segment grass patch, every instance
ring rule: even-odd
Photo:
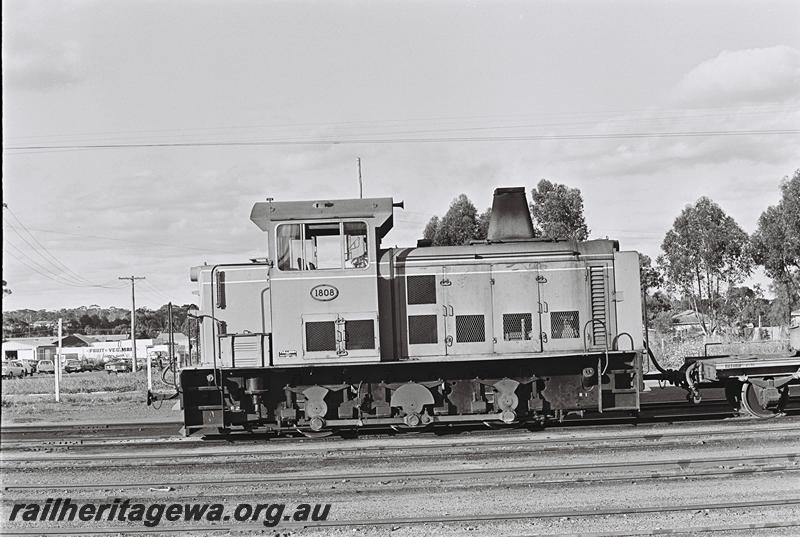
[[[92,394],[64,394],[60,403],[55,403],[51,397],[47,399],[29,398],[2,398],[2,419],[4,424],[16,423],[85,421],[100,423],[123,421],[144,421],[181,420],[181,413],[172,410],[175,401],[165,401],[152,406],[147,406],[145,393],[127,393]]]
[[[144,394],[147,389],[147,378],[146,371],[140,371],[128,373],[110,374],[104,371],[87,372],[62,374],[60,390],[62,394],[75,394],[97,392],[122,392],[139,391]],[[3,379],[2,384],[2,391],[4,395],[22,395],[31,394],[54,393],[54,375],[35,374],[37,375],[20,379]],[[162,382],[160,372],[153,370],[153,390],[167,390],[171,387]],[[170,373],[167,377],[170,381],[172,377]]]

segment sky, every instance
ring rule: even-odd
[[[780,200],[779,182],[800,166],[800,1],[531,1],[527,2],[102,0],[98,1],[4,0],[2,8],[3,100],[3,278],[14,293],[3,298],[3,310],[130,304],[130,286],[118,276],[145,276],[137,285],[137,306],[192,302],[189,268],[203,263],[236,262],[265,255],[266,237],[248,218],[252,204],[270,197],[281,200],[358,197],[357,158],[362,158],[365,197],[389,197],[406,202],[383,246],[413,246],[431,215],[444,213],[454,197],[465,192],[481,211],[490,205],[494,187],[535,185],[542,177],[581,189],[592,238],[617,238],[623,247],[658,256],[664,235],[683,208],[701,196],[711,197],[750,234],[763,210]]]

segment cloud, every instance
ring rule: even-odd
[[[44,0],[30,0],[16,1],[12,0],[4,5],[3,41],[2,45],[3,59],[3,83],[9,87],[25,90],[47,91],[79,83],[87,79],[90,73],[86,42],[86,29],[80,25],[86,18],[86,10],[90,5],[85,2],[69,0],[55,2]]]
[[[699,166],[735,163],[766,166],[796,160],[799,155],[797,148],[798,135],[789,133],[769,133],[773,131],[797,130],[800,125],[800,51],[785,45],[767,48],[726,51],[693,67],[675,82],[667,98],[654,104],[647,110],[613,117],[594,125],[593,134],[625,133],[653,133],[654,137],[589,142],[578,141],[561,144],[550,156],[550,160],[571,163],[575,168],[597,176],[630,176],[657,173],[666,168],[684,174]],[[659,133],[700,133],[704,132],[718,133],[710,136],[659,136]]]
[[[684,75],[674,89],[672,97],[676,102],[687,105],[718,106],[772,102],[780,102],[800,96],[800,50],[787,46],[773,46],[775,47],[728,51],[724,51],[714,58],[703,62]]]
[[[68,41],[54,44],[46,43],[38,43],[27,40],[22,41],[18,40],[15,47],[10,46],[4,54],[4,83],[23,89],[30,89],[44,91],[78,83],[86,79],[88,72],[80,46],[76,42]]]

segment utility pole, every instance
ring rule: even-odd
[[[173,311],[172,304],[170,301],[168,304],[168,326],[169,334],[168,339],[169,351],[169,355],[170,363],[172,367],[177,367],[177,364],[175,364],[174,341],[174,337],[173,332],[174,329],[173,324]]]
[[[55,401],[60,403],[60,391],[61,369],[62,340],[62,318],[58,318],[58,343],[55,362],[54,371],[55,393]]]
[[[363,184],[362,179],[361,162],[361,158],[357,157],[358,172],[359,184],[359,195],[360,199],[363,199]]]
[[[131,331],[132,353],[132,368],[134,372],[137,371],[137,351],[136,347],[135,324],[135,280],[144,280],[146,277],[140,277],[130,276],[128,277],[118,277],[119,280],[129,280],[131,283],[131,296],[132,300],[131,313]]]

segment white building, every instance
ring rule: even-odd
[[[38,337],[36,338],[13,338],[2,342],[2,361],[19,359],[36,361],[40,360],[51,359],[54,357],[56,348],[53,337],[48,337],[44,338]]]
[[[132,348],[132,343],[130,339],[110,341],[99,341],[91,342],[89,346],[67,347],[62,347],[62,356],[66,359],[86,359],[94,361],[101,361],[105,362],[109,360],[121,358],[126,359],[132,359],[133,355]],[[148,350],[153,344],[153,339],[136,339],[137,358],[144,359],[147,355]]]

